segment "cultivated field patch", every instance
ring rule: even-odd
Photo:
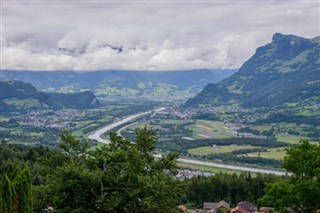
[[[228,132],[229,130],[227,126],[222,122],[215,121],[201,120],[197,120],[195,124],[190,125],[187,127],[193,131],[193,137],[196,138],[200,139],[203,138],[228,138],[233,136]]]
[[[249,145],[239,146],[230,145],[232,146],[207,146],[199,147],[191,149],[188,150],[188,153],[194,155],[199,155],[201,156],[211,154],[220,153],[224,153],[231,152],[235,150],[247,149],[258,148]]]
[[[250,153],[246,154],[246,156],[251,157],[260,157],[264,158],[280,160],[284,158],[285,154],[285,152],[284,148],[270,148],[272,149],[268,149],[267,152],[260,152]]]

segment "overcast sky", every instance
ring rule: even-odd
[[[320,0],[310,1],[306,0],[296,1],[208,1],[196,2],[180,1],[170,2],[160,1],[154,2],[142,1],[136,2],[128,1],[119,3],[114,1],[16,1],[2,0],[1,10],[1,69],[26,70],[105,70],[114,69],[137,70],[175,70],[209,68],[239,68],[241,64],[254,54],[256,48],[270,42],[274,33],[292,34],[309,38],[320,35]]]

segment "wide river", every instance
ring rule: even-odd
[[[286,174],[286,172],[268,169],[264,169],[251,167],[234,165],[219,163],[210,162],[191,159],[181,158],[178,159],[179,163],[180,162],[193,164],[198,165],[213,167],[220,168],[236,170],[241,171],[253,172],[258,173],[258,172],[267,174],[284,175]],[[134,119],[144,115],[151,114],[151,116],[167,108],[160,108],[156,110],[151,110],[144,112],[125,117],[125,118],[116,121],[101,128],[100,128],[92,133],[88,136],[89,139],[98,141],[98,142],[107,144],[110,143],[110,140],[102,138],[101,137],[102,134],[118,126],[126,123]],[[155,155],[155,157],[159,157],[162,155]]]

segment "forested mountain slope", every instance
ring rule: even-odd
[[[284,35],[277,33],[272,37],[272,42],[263,46],[258,48],[253,56],[242,65],[238,72],[218,84],[209,84],[197,95],[186,102],[184,107],[194,107],[204,105],[218,105],[236,103],[246,107],[264,107],[293,104],[318,104],[320,101],[320,36],[316,37],[312,39],[308,39],[292,35]]]
[[[19,81],[0,81],[0,111],[3,112],[20,111],[40,109],[52,109],[71,108],[80,109],[91,108],[99,105],[99,102],[91,91],[86,91],[78,93],[49,93],[39,92],[35,87],[30,84]]]

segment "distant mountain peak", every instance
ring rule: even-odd
[[[293,35],[284,35],[280,33],[275,33],[272,39],[272,42],[256,49],[256,53],[242,65],[238,72],[228,78],[224,79],[221,83],[213,87],[212,85],[204,88],[198,95],[190,99],[186,102],[185,106],[214,105],[220,105],[228,103],[237,103],[247,107],[266,107],[286,104],[287,103],[304,104],[308,102],[313,105],[319,101],[320,93],[320,84],[318,84],[320,77],[320,68],[319,66],[320,56],[319,52],[320,48],[320,37],[309,39]]]
[[[312,39],[312,40],[317,43],[320,43],[320,36],[317,36]]]
[[[304,40],[306,39],[298,36],[292,35],[291,34],[287,35],[279,33],[275,33],[272,38],[272,42],[275,43],[281,43],[290,41],[298,39],[299,40],[303,39]]]

